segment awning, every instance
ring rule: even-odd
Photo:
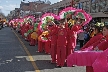
[[[90,14],[93,18],[100,17],[108,17],[108,14],[106,14],[102,12],[97,12],[99,13],[90,13]]]

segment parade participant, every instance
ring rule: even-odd
[[[50,34],[51,31],[53,27],[53,23],[54,24],[52,21],[48,22],[47,29],[47,30],[49,33],[46,37],[47,37],[48,41],[46,42],[45,43],[45,53],[50,54],[51,52],[50,53],[51,45],[51,32]]]
[[[42,32],[39,28],[38,33],[38,52],[42,52],[44,49],[44,42],[42,42],[40,38],[42,36]]]
[[[107,49],[108,47],[108,25],[107,25],[103,27],[103,35],[105,38],[105,39],[100,41],[100,43],[93,49],[96,50],[103,50],[103,51]],[[102,42],[101,43],[101,41],[102,41]]]
[[[76,46],[77,35],[79,30],[81,29],[81,25],[83,24],[78,24],[77,21],[79,20],[74,20],[73,24],[70,25],[72,26],[68,26],[68,30],[66,31],[68,31],[67,36],[67,56],[73,53]],[[72,16],[71,15],[71,17],[72,17]],[[66,58],[67,58],[67,57],[66,56]]]
[[[94,27],[95,29],[94,28],[96,36],[92,37],[81,49],[82,50],[89,47],[90,46],[94,43],[101,40],[103,37],[101,30],[101,27],[97,26]]]
[[[99,51],[99,50],[103,50],[103,51],[108,49],[108,25],[107,25],[103,27],[103,35],[105,38],[105,40],[100,40],[100,44],[97,45],[94,49],[94,50]],[[93,67],[87,67],[87,72],[95,72],[99,72],[99,71],[100,70],[100,72],[103,72],[105,71],[106,72],[104,68],[104,70],[98,69],[99,68],[101,68],[101,65],[99,61],[97,63],[97,59],[93,65],[94,67],[94,71],[93,71]],[[105,55],[104,53],[101,54],[104,54],[104,56],[102,55],[101,55],[104,59],[105,57]],[[102,63],[105,63],[106,59],[105,61]],[[103,58],[99,58],[101,59]],[[102,42],[101,43],[101,41],[102,41]],[[100,57],[100,56],[99,55],[99,57]],[[107,57],[106,56],[106,58],[107,58]],[[100,61],[101,61],[102,60],[100,60]],[[96,66],[97,66],[97,67],[96,68]],[[90,71],[90,70],[91,70],[92,71]]]
[[[38,39],[40,39],[38,40],[42,42],[42,48],[45,52],[45,53],[49,54],[50,52],[49,48],[50,49],[49,37],[48,39],[49,35],[49,32],[47,27],[48,27],[45,23],[45,26],[43,28],[44,30],[41,34]]]
[[[24,34],[25,32],[25,22],[24,22],[21,28],[22,37],[25,38]]]
[[[48,29],[47,32],[48,30],[48,35],[44,36],[46,37],[48,41],[43,43],[45,44],[45,52],[46,54],[50,54],[50,50],[51,46],[50,43],[51,45],[50,40],[50,35]]]
[[[41,22],[39,28],[40,29],[42,33],[40,37],[39,35],[39,37],[45,45],[45,51],[46,53],[50,53],[51,44],[50,41],[51,43],[50,38],[51,37],[49,32],[51,31],[52,27],[47,25],[49,24],[48,23],[52,22],[51,23],[55,20],[53,19],[58,19],[58,16],[52,13],[45,13],[47,14],[43,14],[40,20],[41,20]],[[46,28],[47,26],[47,30]],[[48,36],[47,34],[48,32]],[[42,35],[43,33],[43,37]],[[42,37],[41,38],[41,36],[42,36]]]
[[[57,50],[57,39],[58,27],[56,26],[59,24],[56,20],[55,23],[56,24],[58,24],[56,25],[53,25],[53,27],[50,33],[51,35],[51,59],[52,57],[51,63],[56,63],[57,57],[56,58]]]
[[[34,29],[36,32],[38,37],[38,29],[39,31],[38,27],[39,21],[36,22],[38,23],[34,22]],[[38,39],[36,39],[36,46],[38,43]]]
[[[28,33],[27,37],[27,41],[29,41],[29,43],[31,39],[31,35],[33,31],[33,27],[34,28],[31,22],[30,21],[28,25],[29,27],[28,32],[26,33]]]
[[[10,24],[11,28],[12,31],[13,25],[12,21]]]
[[[57,44],[57,66],[61,66],[60,67],[64,66],[66,54],[66,46],[67,42],[66,44],[67,40],[67,33],[64,23],[64,19],[62,19],[60,25],[58,29],[58,33]]]
[[[39,40],[39,36],[43,33],[39,30],[38,31],[38,52],[42,52],[43,50],[43,48],[42,41]]]
[[[91,50],[97,51],[101,51],[99,50],[103,51],[107,49],[108,47],[108,36],[107,38],[108,34],[108,25],[106,26],[104,26],[103,30],[103,34],[105,38],[104,39],[102,38],[95,43],[94,43],[91,45],[89,45],[93,47],[90,47],[93,49]],[[86,66],[86,72],[93,72],[93,67],[91,66]],[[83,53],[84,51],[81,52],[80,50],[80,53],[76,54],[79,55],[82,53],[84,55]],[[73,53],[73,57],[74,56],[73,58],[75,57]],[[96,45],[94,45],[94,44],[95,44]],[[86,50],[86,52],[87,52],[87,51]],[[88,56],[88,58],[89,58],[89,57]],[[86,63],[86,62],[85,61],[85,63]],[[92,46],[92,45],[93,45],[93,46]]]
[[[94,43],[98,45],[94,47],[94,50],[97,51],[102,50],[103,51],[107,49],[108,47],[108,25],[107,25],[103,27],[103,36],[106,38],[104,39],[101,38],[100,41],[99,39],[97,43]],[[93,69],[93,67],[91,66],[87,66],[86,68],[86,72],[94,72]]]
[[[29,24],[31,23],[27,22],[25,25],[25,32],[26,34],[29,29]],[[28,36],[25,36],[25,40],[27,40]]]
[[[31,37],[30,44],[31,46],[35,46],[36,45],[36,41],[38,37],[38,33],[37,35],[38,31],[38,28],[35,29],[37,30],[33,30],[35,31],[31,33]]]
[[[20,28],[20,35],[22,35],[22,32],[23,22]]]
[[[74,26],[74,21],[72,21],[72,15],[69,16],[68,14],[69,18],[66,19],[71,19],[66,21],[67,34],[67,42],[66,55],[66,59],[67,57],[67,56],[74,52],[75,44],[74,45],[76,38],[76,34],[72,29],[73,24]]]

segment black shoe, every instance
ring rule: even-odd
[[[51,62],[53,61],[49,62],[52,64],[56,64],[56,62]]]
[[[60,68],[62,67],[58,65],[55,67]]]
[[[75,65],[71,66],[74,67],[75,67]]]
[[[29,46],[32,46],[30,43]]]

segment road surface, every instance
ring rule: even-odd
[[[57,64],[51,64],[50,61],[51,60],[50,55],[48,55],[44,53],[38,53],[37,50],[38,46],[29,46],[29,42],[25,41],[21,36],[21,35],[16,32],[15,30],[11,30],[10,28],[6,27],[1,30],[0,31],[0,72],[85,72],[85,67],[66,67],[66,66],[61,68],[57,68],[56,65]]]

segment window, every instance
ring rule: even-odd
[[[94,1],[96,0],[92,0],[92,3],[96,2]]]
[[[78,6],[79,9],[83,9],[83,3],[79,3]]]

